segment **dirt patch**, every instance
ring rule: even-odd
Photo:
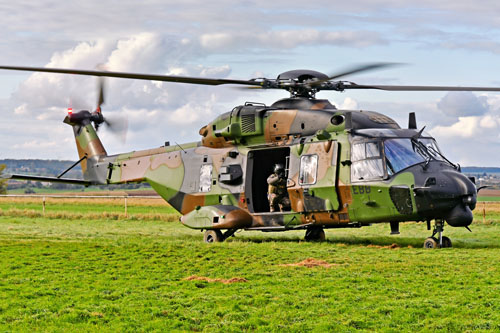
[[[194,281],[192,280],[199,281],[204,281],[212,283],[215,282],[219,282],[224,284],[228,284],[244,282],[248,282],[248,280],[244,278],[239,277],[235,277],[228,279],[224,279],[214,278],[216,279],[211,278],[193,275],[183,279],[183,280],[190,281]]]
[[[381,248],[394,249],[398,249],[401,247],[398,244],[394,243],[393,244],[385,246],[376,245],[372,245],[372,244],[366,246],[366,247],[371,248]]]
[[[90,315],[94,317],[103,318],[104,316],[104,314],[100,312],[91,312]]]
[[[154,197],[158,196],[158,193],[153,190],[136,190],[134,191],[125,191],[126,195],[131,196],[154,196]]]
[[[309,258],[297,263],[283,264],[279,266],[298,267],[305,267],[309,268],[316,267],[323,267],[328,268],[339,265],[337,264],[331,264],[323,260],[320,260],[312,258]]]
[[[482,189],[479,195],[482,196],[493,196],[497,197],[500,196],[500,190],[488,189]]]

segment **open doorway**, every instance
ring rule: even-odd
[[[284,165],[287,169],[287,160],[290,154],[290,147],[284,147],[282,148],[277,148],[253,150],[248,154],[247,174],[245,187],[248,206],[250,212],[258,213],[263,212],[269,212],[268,189],[267,179],[273,172],[274,167],[277,163]]]

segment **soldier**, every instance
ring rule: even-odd
[[[287,195],[287,180],[285,176],[285,172],[283,164],[276,164],[274,168],[274,173],[270,175],[267,179],[268,187],[268,197],[270,208],[270,212],[274,212],[278,210],[278,206],[280,211],[289,210],[290,206],[290,201]]]

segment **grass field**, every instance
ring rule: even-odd
[[[452,249],[426,250],[420,248],[424,239],[430,235],[424,224],[408,223],[401,226],[401,235],[391,237],[389,225],[379,225],[358,229],[326,230],[327,241],[323,243],[302,242],[303,232],[272,233],[242,232],[221,244],[203,244],[201,233],[183,227],[177,222],[165,222],[178,218],[165,203],[148,201],[129,203],[129,219],[122,215],[123,201],[93,203],[91,212],[88,204],[68,198],[66,202],[47,203],[45,217],[42,216],[39,202],[1,199],[0,204],[0,331],[152,331],[219,331],[325,331],[495,331],[500,331],[500,203],[488,204],[485,224],[480,216],[472,226],[472,234],[462,228],[446,227],[445,232],[455,244]]]
[[[489,201],[500,201],[500,197],[496,196],[478,196],[477,200],[480,202],[484,201],[488,202]]]

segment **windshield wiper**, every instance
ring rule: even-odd
[[[425,125],[417,134],[412,137],[411,136],[412,147],[414,151],[414,152],[418,152],[421,156],[425,158],[424,170],[426,170],[431,159],[432,159],[432,155],[429,152],[427,148],[422,142],[418,140],[422,134],[425,128]]]
[[[442,154],[436,149],[434,147],[430,146],[425,148],[429,151],[434,154],[438,155],[440,157],[445,161],[448,163],[457,170],[461,169],[460,168],[459,165],[457,165],[453,163],[449,160]]]
[[[425,128],[425,126],[415,135],[411,139],[415,151],[415,145],[418,151],[426,160],[424,167],[424,170],[426,170],[431,159],[438,160],[434,157],[437,155],[441,158],[456,170],[460,171],[460,167],[451,162],[432,146],[427,146],[422,142],[419,139]]]

